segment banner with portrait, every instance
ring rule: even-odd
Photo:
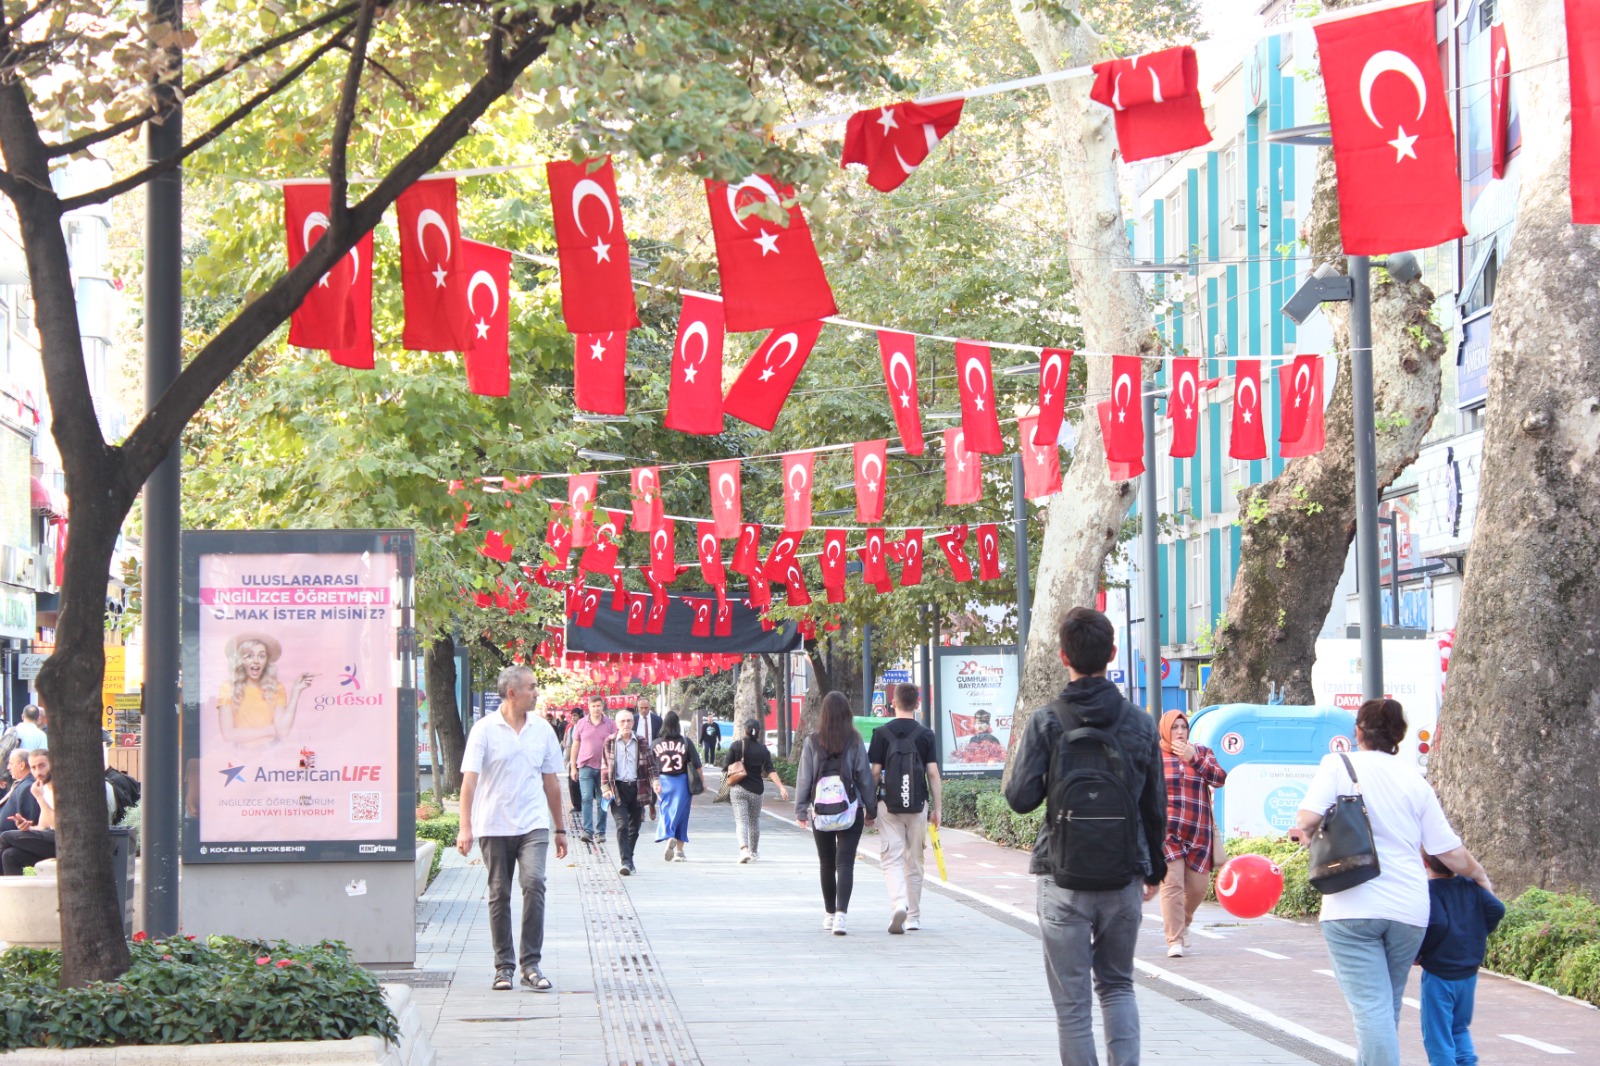
[[[416,696],[412,674],[411,621],[413,538],[411,531],[190,531],[183,536],[184,862],[414,860]]]
[[[939,740],[939,764],[943,775],[978,775],[997,776],[1004,770],[1019,680],[1016,652],[1011,647],[942,647],[937,649],[936,730]]]

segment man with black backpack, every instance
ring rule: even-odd
[[[1139,1018],[1133,983],[1134,953],[1141,920],[1141,902],[1153,899],[1165,875],[1166,796],[1157,729],[1148,715],[1124,698],[1104,674],[1116,653],[1114,628],[1103,613],[1078,606],[1067,613],[1059,629],[1060,654],[1070,681],[1055,701],[1030,716],[1005,787],[1006,801],[1020,814],[1046,803],[1046,817],[1033,852],[1029,871],[1039,876],[1037,900],[1048,981],[1057,1016],[1060,1061],[1065,1066],[1097,1065],[1091,1018],[1091,976],[1099,997],[1109,1060],[1117,1066],[1137,1066],[1140,1056]]]
[[[892,915],[888,931],[893,935],[920,928],[920,902],[923,878],[924,845],[928,824],[939,825],[942,811],[941,781],[936,759],[934,733],[914,719],[920,692],[913,684],[896,685],[893,700],[895,715],[892,721],[874,730],[868,753],[880,799],[878,828],[881,844],[880,859],[892,905]]]

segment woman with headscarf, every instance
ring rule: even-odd
[[[764,801],[764,780],[770,780],[778,789],[782,800],[789,800],[788,792],[776,771],[772,756],[762,740],[762,722],[753,718],[743,722],[742,738],[733,742],[728,751],[728,765],[742,763],[745,775],[729,787],[729,797],[735,817],[736,837],[740,846],[739,864],[757,861],[760,835],[760,819]]]
[[[683,737],[678,713],[672,710],[664,718],[659,736],[651,748],[658,770],[654,785],[660,806],[656,843],[666,842],[664,857],[666,861],[686,861],[685,849],[692,796],[689,781],[690,769],[702,766],[699,753],[694,743]]]
[[[1183,711],[1173,710],[1162,715],[1159,728],[1168,803],[1167,828],[1164,849],[1168,872],[1160,888],[1160,903],[1168,957],[1182,957],[1190,946],[1188,930],[1197,909],[1207,892],[1216,841],[1210,789],[1224,785],[1227,775],[1209,748],[1189,742],[1189,722]]]

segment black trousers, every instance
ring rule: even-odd
[[[636,781],[615,781],[613,785],[614,798],[611,813],[616,822],[619,856],[624,864],[633,864],[636,845],[645,811],[644,805],[639,802]]]
[[[715,764],[718,743],[709,739],[702,742],[703,756],[703,762],[708,765]]]
[[[864,830],[864,810],[859,810],[851,827],[838,831],[812,831],[819,858],[821,887],[827,913],[847,912],[853,889],[853,871],[858,846]]]
[[[38,861],[56,857],[56,835],[54,830],[13,830],[0,832],[0,873],[6,876],[20,876],[25,868],[35,866]]]
[[[571,809],[574,813],[582,811],[582,800],[580,784],[576,777],[568,777],[568,784],[569,796],[571,804]]]

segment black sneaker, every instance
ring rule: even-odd
[[[594,839],[591,834],[584,833],[579,836],[582,843],[587,845],[593,843]]]
[[[602,846],[607,842],[607,838],[606,834],[602,833],[598,835],[598,841]]]
[[[628,876],[632,875],[634,871],[634,865],[630,862],[624,862],[619,869],[620,876]]]

